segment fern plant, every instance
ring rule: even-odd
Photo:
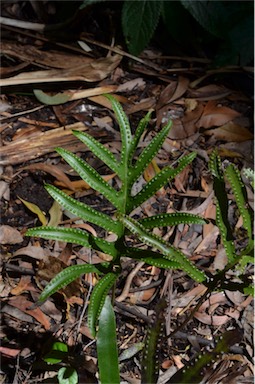
[[[225,169],[222,168],[221,159],[215,150],[210,157],[209,165],[214,181],[213,186],[215,195],[216,211],[216,224],[219,228],[222,242],[228,259],[228,263],[224,270],[215,275],[214,282],[217,282],[217,279],[221,279],[225,288],[231,289],[231,285],[234,290],[237,289],[248,294],[254,294],[254,289],[252,285],[243,274],[245,268],[249,263],[254,264],[253,218],[253,213],[248,203],[248,199],[246,190],[241,178],[241,173],[232,163],[228,164]],[[240,216],[242,217],[243,224],[242,225],[246,242],[241,248],[237,249],[236,238],[234,230],[229,221],[228,212],[229,200],[227,194],[226,180],[228,182],[232,190]],[[222,278],[229,269],[235,270],[243,282],[239,284],[240,283],[226,285],[226,280]]]
[[[84,230],[67,227],[53,227],[45,226],[29,229],[25,235],[33,236],[73,243],[102,252],[111,256],[111,261],[97,264],[74,265],[66,268],[51,280],[40,295],[39,302],[43,301],[81,275],[87,273],[95,273],[100,277],[91,294],[88,312],[88,324],[92,335],[96,336],[98,320],[107,295],[109,291],[116,281],[121,271],[121,257],[128,257],[160,268],[171,269],[180,269],[187,273],[194,280],[201,282],[206,279],[204,272],[200,270],[179,250],[161,238],[153,234],[151,230],[156,227],[173,226],[180,223],[191,224],[204,224],[206,221],[198,216],[186,213],[158,214],[151,217],[135,220],[132,216],[132,211],[141,205],[187,166],[196,157],[196,153],[193,152],[181,158],[176,167],[167,166],[142,187],[138,193],[133,194],[132,188],[134,184],[142,175],[161,147],[171,128],[171,121],[161,129],[136,159],[136,150],[140,139],[147,126],[150,119],[150,111],[141,121],[132,137],[129,121],[120,104],[114,97],[107,95],[112,105],[120,130],[122,146],[119,160],[103,145],[86,133],[77,131],[72,132],[80,140],[118,176],[122,186],[117,190],[107,183],[94,168],[74,154],[63,148],[55,149],[69,165],[95,190],[102,194],[116,209],[115,215],[111,217],[71,197],[53,185],[46,185],[45,187],[49,194],[65,209],[83,220],[94,224],[100,227],[106,232],[116,234],[117,240],[112,242],[107,241],[103,238],[94,236]],[[125,237],[131,233],[150,248],[146,249],[128,246]]]

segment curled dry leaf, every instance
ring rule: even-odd
[[[23,238],[18,230],[8,225],[1,225],[0,228],[0,244],[17,244],[22,242],[23,240]]]
[[[241,115],[240,114],[240,113],[228,107],[218,105],[217,101],[209,101],[206,105],[204,109],[203,113],[199,120],[196,124],[197,128],[211,128],[214,126],[220,126],[227,123],[228,122]]]

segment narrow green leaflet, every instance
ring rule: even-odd
[[[94,288],[91,295],[90,300],[88,311],[88,325],[91,332],[92,336],[96,337],[96,328],[98,319],[106,297],[110,289],[117,279],[119,274],[114,272],[110,272],[100,279]]]
[[[84,132],[73,130],[73,134],[81,141],[101,160],[114,172],[118,175],[120,170],[120,165],[114,155],[103,145],[91,136]]]
[[[208,221],[196,215],[184,212],[179,212],[177,213],[165,213],[152,216],[141,219],[139,219],[139,223],[143,225],[144,227],[148,229],[158,227],[171,226],[175,226],[179,224],[200,224],[202,225],[208,222]]]
[[[122,146],[121,153],[121,164],[127,165],[129,156],[130,147],[132,142],[132,138],[130,124],[128,118],[119,102],[112,96],[110,95],[105,95],[105,96],[111,102],[112,106],[114,112],[119,125],[121,137]],[[120,176],[124,179],[125,175],[126,174],[124,174]]]
[[[151,111],[149,111],[146,115],[139,123],[137,127],[130,146],[129,157],[128,164],[131,168],[132,164],[132,159],[134,155],[138,145],[140,139],[148,124],[150,120],[151,115]]]
[[[162,338],[163,330],[165,322],[164,310],[167,306],[166,300],[162,299],[157,303],[155,310],[152,320],[148,327],[145,341],[145,345],[143,350],[143,354],[141,368],[141,383],[148,384],[153,384],[157,383],[159,372],[159,360],[160,339]]]
[[[172,121],[168,121],[170,122],[160,131],[143,151],[134,165],[133,165],[131,174],[130,178],[132,183],[138,179],[143,173],[151,161],[155,156],[161,147],[171,127],[172,123]]]
[[[136,260],[141,261],[153,266],[164,269],[182,269],[182,267],[180,263],[176,261],[170,260],[164,255],[160,255],[159,253],[148,250],[143,250],[138,248],[132,247],[128,247],[122,255]]]
[[[79,174],[82,179],[90,185],[90,187],[101,193],[103,195],[117,208],[120,208],[122,204],[117,191],[113,188],[99,175],[97,171],[84,161],[80,158],[65,149],[61,148],[57,148],[56,150],[74,170]]]
[[[243,219],[243,225],[247,232],[247,234],[249,238],[249,240],[252,240],[252,219],[249,211],[249,207],[247,203],[248,200],[246,190],[241,178],[240,172],[238,170],[233,164],[231,164],[226,168],[225,173],[227,178],[231,185],[236,201],[239,211]]]
[[[129,217],[123,215],[119,215],[119,219],[123,222],[127,229],[129,229],[131,233],[135,234],[141,240],[146,244],[155,248],[161,252],[164,256],[169,258],[169,259],[177,262],[181,265],[181,269],[185,271],[190,277],[199,282],[205,281],[206,277],[204,273],[196,268],[187,258],[183,253],[165,241],[161,238],[149,232],[140,224],[134,220]]]
[[[216,152],[213,152],[210,159],[209,164],[210,169],[214,177],[214,184],[213,182],[215,196],[216,210],[216,223],[219,229],[221,234],[222,240],[229,262],[231,263],[235,262],[236,257],[232,231],[230,225],[228,218],[228,199],[224,180],[223,173],[221,167],[220,159]]]
[[[39,298],[39,302],[41,302],[45,301],[48,297],[52,295],[56,292],[64,287],[69,284],[80,276],[87,273],[101,273],[99,268],[98,268],[94,265],[89,264],[86,264],[82,265],[74,265],[66,268],[56,275],[47,285],[41,294]],[[104,263],[104,267],[106,267],[108,263]]]
[[[121,227],[119,223],[110,218],[109,216],[98,211],[83,203],[76,200],[57,188],[51,185],[46,184],[45,188],[50,195],[64,208],[78,217],[82,219],[87,222],[95,224],[103,228],[108,231],[112,231],[118,235],[120,235],[121,231]]]
[[[196,152],[193,152],[188,155],[184,156],[179,162],[178,166],[175,168],[168,166],[163,169],[156,175],[143,187],[141,191],[131,198],[129,199],[127,207],[127,213],[131,212],[135,208],[139,206],[149,198],[154,195],[157,191],[169,181],[178,175],[189,163],[193,161],[196,156]]]
[[[115,248],[114,243],[108,242],[105,240],[91,235],[83,230],[75,228],[59,227],[55,227],[41,226],[41,227],[29,229],[26,233],[26,236],[30,236],[39,237],[50,240],[56,240],[81,245],[88,248],[92,248],[108,254],[114,257],[117,255],[117,251]]]
[[[109,384],[120,383],[119,367],[118,356],[117,341],[116,328],[116,324],[115,317],[110,298],[108,295],[106,298],[101,312],[99,318],[97,337],[97,355],[98,359],[99,373],[100,383],[105,384]]]
[[[227,331],[219,338],[215,347],[211,350],[206,350],[197,357],[193,363],[185,366],[170,378],[169,383],[177,384],[196,383],[198,384],[201,383],[201,379],[204,375],[204,370],[208,370],[211,365],[218,359],[220,355],[224,353],[228,353],[230,346],[240,342],[242,338],[241,332],[238,332],[238,330],[233,330]]]

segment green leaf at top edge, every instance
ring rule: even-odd
[[[161,147],[170,130],[172,123],[172,121],[168,121],[170,122],[165,126],[163,128],[153,139],[149,144],[142,152],[137,160],[131,169],[130,182],[130,183],[134,183],[142,174],[155,156]]]
[[[152,111],[149,111],[144,118],[141,119],[137,127],[130,146],[129,159],[128,163],[131,168],[132,165],[132,159],[136,150],[140,139],[148,124],[150,120]]]
[[[111,102],[111,104],[116,118],[119,125],[120,132],[121,136],[121,142],[122,146],[121,151],[121,164],[126,164],[127,166],[128,161],[130,148],[132,140],[132,137],[130,125],[128,118],[123,109],[120,103],[111,95],[108,94],[104,96]]]

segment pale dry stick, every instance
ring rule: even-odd
[[[45,105],[41,105],[32,109],[19,112],[9,116],[5,116],[1,118],[0,117],[0,121],[4,121],[10,119],[20,116],[34,112],[43,108],[47,106]]]
[[[93,289],[92,279],[92,275],[93,274],[89,273],[89,287],[86,298],[82,311],[82,312],[79,319],[77,327],[77,334],[76,338],[78,339],[79,334],[81,326],[82,321],[87,308],[88,308],[89,300],[91,293]],[[92,260],[91,251],[90,249],[89,256],[89,264],[92,264]],[[77,340],[76,341],[77,343]]]
[[[138,272],[144,264],[144,262],[139,262],[137,265],[128,276],[126,280],[126,282],[123,290],[120,296],[119,296],[115,299],[116,301],[121,302],[125,300],[129,294],[130,287],[133,279]]]

